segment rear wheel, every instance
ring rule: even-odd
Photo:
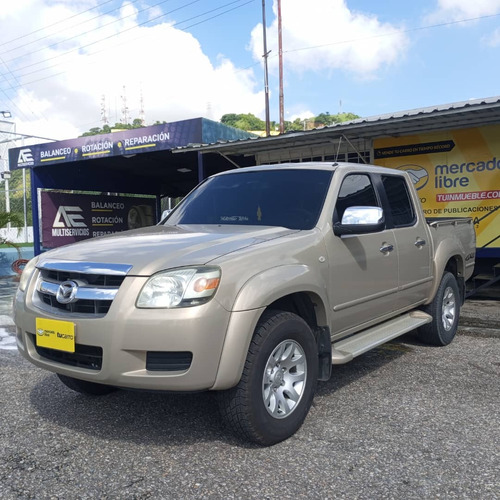
[[[441,346],[448,345],[452,341],[456,334],[458,324],[460,308],[460,294],[455,276],[449,272],[445,272],[443,276],[434,299],[429,305],[423,310],[432,316],[432,321],[418,329],[418,337],[424,342],[434,345]]]
[[[266,446],[277,443],[293,435],[301,426],[310,408],[317,382],[318,370],[318,360],[316,342],[309,326],[297,315],[287,312],[270,311],[266,313],[257,325],[249,350],[241,379],[238,385],[230,390],[219,393],[219,404],[222,415],[234,432],[244,439]]]
[[[57,374],[61,382],[69,388],[77,392],[88,395],[93,395],[95,396],[108,394],[117,390],[116,388],[111,386],[73,378],[65,375]]]

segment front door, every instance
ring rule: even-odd
[[[331,232],[326,236],[326,240],[329,263],[329,279],[328,290],[332,312],[332,335],[338,336],[347,330],[353,329],[390,313],[396,309],[398,290],[398,254],[394,233],[391,229],[376,233],[337,237]],[[343,181],[338,195],[334,218],[340,221],[346,208],[350,206],[381,206],[369,174],[348,174]]]

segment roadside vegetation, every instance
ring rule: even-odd
[[[353,113],[338,113],[333,115],[328,112],[324,112],[314,117],[304,118],[297,118],[292,121],[285,121],[285,132],[307,130],[349,121],[359,118],[359,116]],[[266,131],[265,121],[250,113],[242,114],[229,113],[222,116],[220,122],[228,126],[247,131]],[[168,122],[162,121],[157,121],[150,125],[144,125],[141,119],[135,118],[130,124],[116,123],[112,126],[106,124],[102,128],[94,127],[81,135],[81,137],[108,134],[115,131],[141,128],[147,126],[163,124]],[[279,129],[279,124],[272,120],[270,124],[273,131]]]
[[[360,117],[352,113],[340,113],[332,115],[328,112],[324,112],[315,117],[305,118],[297,118],[293,121],[285,121],[285,132],[292,131],[299,131],[312,129],[353,120]],[[226,125],[248,131],[263,131],[266,129],[265,122],[251,113],[245,114],[237,114],[232,113],[223,115],[220,121]],[[270,124],[272,130],[276,130],[280,125],[273,121]]]

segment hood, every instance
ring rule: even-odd
[[[133,265],[129,275],[141,275],[148,276],[163,269],[193,265],[204,265],[217,258],[250,246],[259,244],[297,232],[298,231],[279,227],[237,226],[156,226],[118,233],[111,236],[94,238],[49,251],[42,255],[42,262],[45,258],[53,260],[121,264]]]

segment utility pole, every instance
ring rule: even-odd
[[[262,0],[262,14],[263,30],[264,68],[264,76],[265,98],[265,113],[266,133],[266,137],[270,137],[270,123],[269,100],[269,94],[268,71],[268,57],[267,44],[266,21],[265,4],[265,0]]]
[[[281,0],[277,0],[278,10],[278,35],[279,57],[279,106],[280,128],[280,134],[284,134],[284,101],[283,78],[283,60],[282,37],[282,27],[281,4]]]

